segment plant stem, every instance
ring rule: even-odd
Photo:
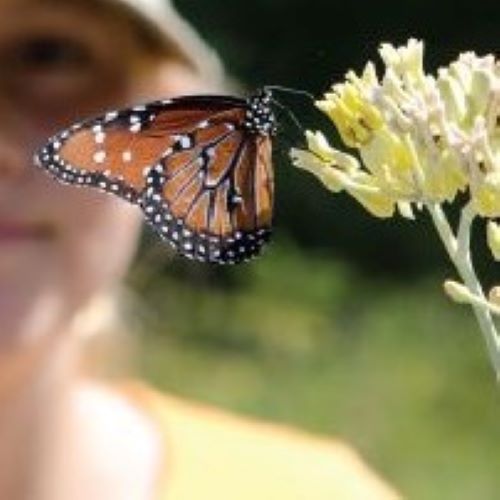
[[[500,339],[481,285],[475,272],[471,257],[470,246],[470,239],[471,227],[475,217],[475,213],[471,204],[467,204],[462,210],[456,237],[451,228],[448,220],[440,204],[430,203],[426,205],[439,235],[457,271],[468,290],[480,300],[471,304],[486,343],[491,362],[498,381],[500,381]],[[485,302],[482,305],[481,300]]]

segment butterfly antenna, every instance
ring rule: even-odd
[[[287,114],[288,116],[297,128],[301,133],[301,134],[305,134],[305,130],[296,116],[289,108],[278,101],[274,99],[272,99],[273,104],[274,104]]]
[[[300,133],[302,137],[305,137],[305,130],[298,118],[290,108],[279,101],[272,95],[276,92],[280,92],[297,95],[304,97],[313,102],[315,101],[315,97],[311,93],[301,89],[295,89],[279,85],[267,85],[262,88],[271,93],[271,101],[281,110],[285,112],[285,113]]]
[[[300,132],[301,138],[299,145],[301,147],[306,147],[306,143],[305,139],[306,135],[306,131],[296,116],[289,108],[273,98],[271,98],[273,104],[277,106],[278,108],[284,112],[289,119]],[[297,143],[289,134],[285,134],[288,138],[291,143]]]
[[[304,96],[313,101],[316,99],[313,94],[304,90],[299,89],[295,89],[284,86],[276,85],[268,85],[264,86],[265,91],[266,90],[270,90],[272,92],[276,91],[281,92],[295,94]]]

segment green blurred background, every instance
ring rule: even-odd
[[[500,388],[496,385],[477,326],[468,309],[452,304],[441,294],[442,279],[454,276],[426,216],[415,222],[373,219],[348,197],[326,193],[314,178],[291,167],[285,151],[301,138],[285,125],[276,141],[275,158],[277,193],[274,242],[261,259],[232,269],[207,268],[171,257],[147,233],[141,256],[129,279],[146,309],[141,368],[145,376],[164,389],[244,413],[293,424],[314,432],[344,438],[355,446],[369,462],[409,498],[436,499],[500,499]],[[222,0],[178,0],[178,7],[221,54],[233,74],[251,88],[271,83],[305,89],[318,95],[351,68],[360,70],[368,59],[374,60],[379,42],[403,43],[411,36],[426,40],[426,69],[434,70],[467,49],[482,53],[498,51],[499,1],[454,2],[422,0],[362,2],[334,2],[326,0],[255,0],[245,3]],[[298,96],[283,96],[283,101],[293,109],[307,128],[325,128],[329,125]],[[498,283],[498,273],[482,243],[484,227],[475,228],[477,262],[484,282]]]

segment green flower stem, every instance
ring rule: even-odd
[[[472,224],[476,215],[470,202],[463,208],[456,237],[453,232],[446,216],[440,204],[428,203],[427,208],[432,218],[434,224],[447,252],[464,284],[471,293],[479,299],[471,304],[486,343],[491,362],[497,378],[500,382],[500,339],[486,298],[473,266],[470,249],[470,236]]]

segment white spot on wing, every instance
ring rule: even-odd
[[[116,111],[110,111],[112,112],[108,112],[105,116],[106,121],[111,121],[117,118],[118,116],[118,112]]]
[[[105,133],[103,132],[99,132],[95,134],[95,141],[97,144],[101,144],[104,143],[105,137]]]
[[[94,153],[93,158],[95,163],[102,163],[105,161],[106,157],[106,152],[101,150]]]
[[[140,131],[142,127],[140,122],[138,122],[131,125],[129,130],[133,133],[136,133]]]
[[[180,137],[180,145],[183,149],[187,149],[191,147],[192,143],[192,141],[189,135],[184,135]]]

